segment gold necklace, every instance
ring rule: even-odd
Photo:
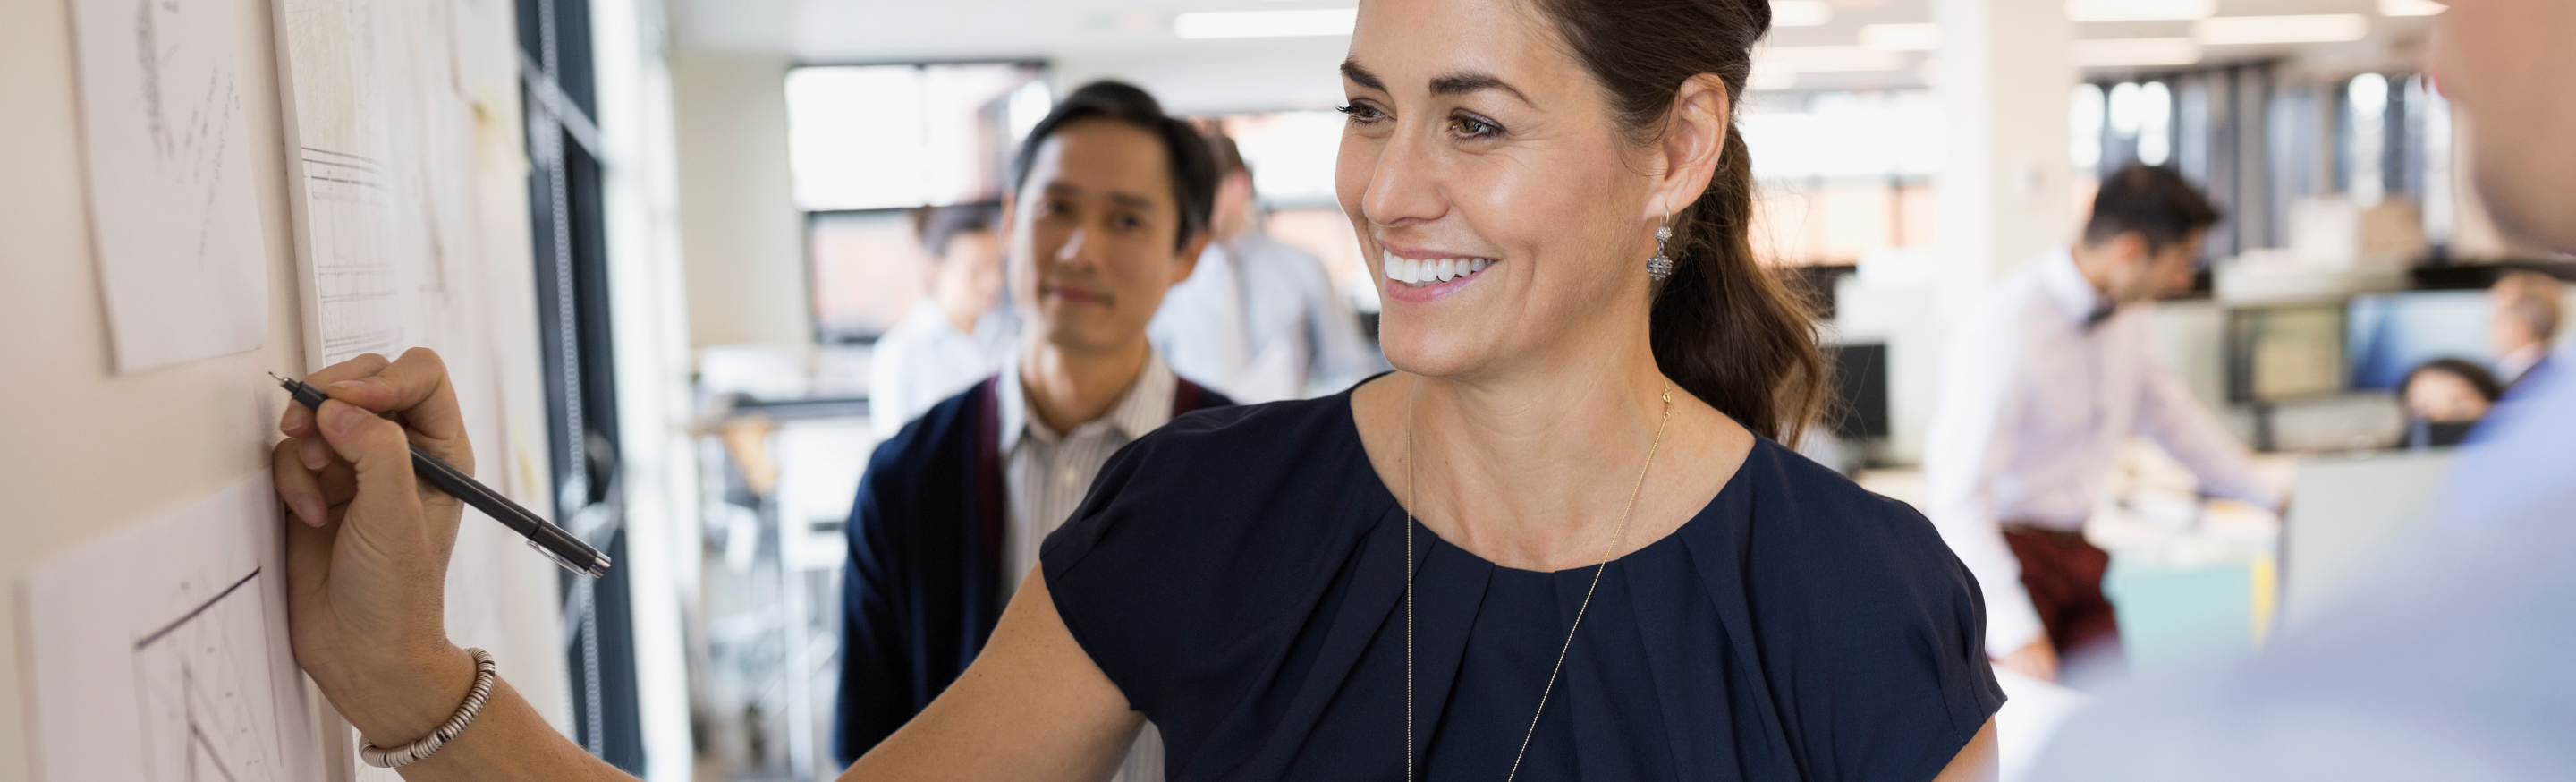
[[[1641,469],[1614,533],[1582,601],[1541,696],[1539,705],[1505,781],[1514,781],[1545,706],[1571,647],[1571,643],[1603,574],[1623,543],[1625,531],[1644,480],[1659,449],[1672,406],[1669,381],[1665,381],[1661,397],[1663,408],[1645,465]],[[1406,621],[1405,654],[1406,782],[1414,780],[1414,563],[1412,530],[1415,520],[1411,509],[1418,472],[1414,449],[1414,403],[1418,398],[1420,377],[1416,376],[1408,399],[1407,418],[1407,486],[1404,566],[1406,570],[1404,598]]]

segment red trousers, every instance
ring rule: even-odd
[[[2085,541],[2081,534],[2008,524],[2003,529],[2006,541],[2021,565],[2021,577],[2045,630],[2061,657],[2119,655],[2119,627],[2114,607],[2102,592],[2102,582],[2109,563],[2109,554]]]

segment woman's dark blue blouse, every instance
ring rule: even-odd
[[[1503,782],[1526,735],[1519,780],[1932,780],[2005,700],[1983,653],[1982,601],[1977,584],[1922,516],[1764,438],[1705,509],[1672,534],[1608,565],[1533,734],[1530,723],[1595,567],[1546,573],[1496,566],[1413,524],[1413,557],[1405,561],[1407,516],[1366,458],[1347,395],[1202,412],[1179,418],[1113,456],[1075,516],[1045,542],[1041,562],[1057,610],[1079,645],[1162,734],[1170,780],[1403,780],[1410,750],[1418,779]],[[1406,567],[1416,574],[1411,632],[1402,603]],[[1414,649],[1408,704],[1406,645]]]

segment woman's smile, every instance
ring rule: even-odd
[[[1441,298],[1463,288],[1500,261],[1494,258],[1442,253],[1420,253],[1432,257],[1407,257],[1390,249],[1381,251],[1385,293],[1389,297],[1408,302],[1425,302]]]

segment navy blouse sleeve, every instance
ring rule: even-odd
[[[1076,640],[1137,708],[1159,723],[1213,724],[1239,704],[1174,694],[1213,682],[1239,682],[1248,671],[1271,670],[1336,575],[1363,523],[1349,466],[1327,447],[1337,431],[1331,414],[1348,408],[1307,402],[1214,409],[1183,416],[1121,450],[1102,468],[1085,501],[1041,549],[1042,567],[1057,611]]]
[[[1932,780],[2005,701],[1983,649],[1983,603],[1979,586],[1922,515],[1908,505],[1861,489],[1840,475],[1776,446],[1757,449],[1746,465],[1775,490],[1754,494],[1753,522],[1743,534],[1744,583],[1768,687],[1779,711],[1791,753],[1808,779],[1863,780]]]

